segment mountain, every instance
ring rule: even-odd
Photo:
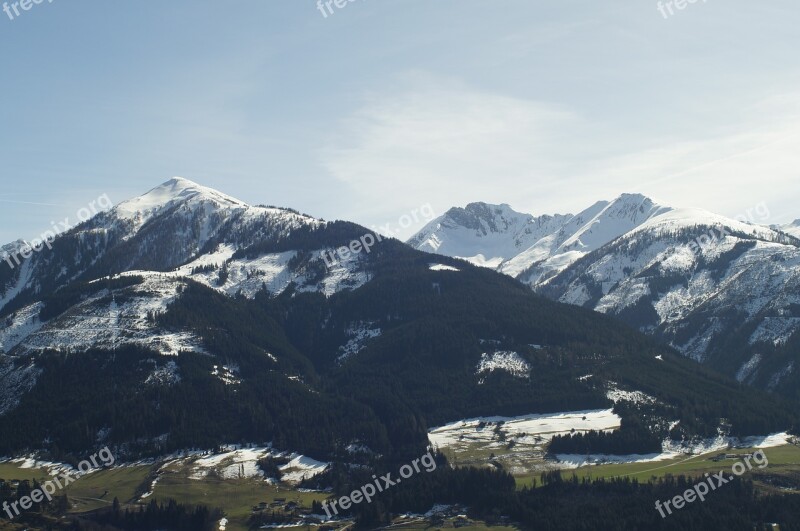
[[[187,448],[212,448],[225,443],[258,443],[323,459],[340,459],[353,444],[396,459],[418,456],[427,446],[430,427],[468,417],[612,409],[622,428],[598,437],[597,444],[628,454],[657,452],[666,439],[678,445],[720,435],[760,435],[793,429],[798,423],[794,410],[779,399],[715,374],[606,315],[541,297],[508,276],[456,259],[428,254],[344,220],[328,222],[282,208],[253,206],[183,179],[172,179],[142,196],[122,203],[59,236],[51,245],[14,266],[0,262],[0,456],[41,451],[53,459],[79,454],[99,443],[111,445],[121,460],[160,455]],[[583,216],[558,248],[590,258],[600,239],[632,225],[645,226],[661,207],[627,197]],[[537,237],[536,228],[575,220],[536,220],[476,205],[464,215],[493,238],[512,233],[525,244]],[[645,402],[618,398],[639,393],[650,397]]]
[[[22,266],[0,270],[0,312],[18,311],[45,293],[51,293],[73,282],[92,281],[106,276],[141,271],[165,273],[159,276],[190,277],[231,294],[258,291],[265,285],[273,292],[280,292],[291,283],[299,284],[300,289],[322,289],[329,293],[364,282],[367,278],[352,269],[356,262],[341,259],[333,267],[312,272],[289,262],[293,255],[283,250],[260,254],[258,259],[248,258],[248,248],[260,242],[276,243],[298,231],[311,232],[336,226],[287,209],[247,205],[233,198],[181,178],[174,178],[140,197],[122,203],[63,234],[52,243],[52,249],[33,254]],[[224,264],[226,269],[221,276],[216,270]]]
[[[771,229],[728,219],[699,210],[677,210],[652,220],[582,259],[536,290],[552,298],[587,307],[615,316],[669,344],[687,356],[710,365],[738,380],[800,399],[800,379],[795,369],[800,368],[797,348],[800,326],[800,241]]]
[[[800,399],[800,385],[796,344],[800,339],[800,294],[800,240],[792,236],[798,224],[768,228],[694,209],[676,209],[660,206],[644,196],[626,194],[609,203],[597,203],[524,250],[513,249],[492,265],[499,271],[515,277],[551,299],[585,307],[614,316],[672,346],[686,356],[708,364],[733,378]],[[421,249],[420,236],[441,242],[438,253],[449,248],[446,242],[457,233],[464,248],[464,229],[456,218],[444,216],[408,242]],[[470,251],[480,255],[482,240],[475,235]]]
[[[791,223],[785,225],[779,226],[773,226],[772,228],[776,229],[796,237],[800,239],[800,218]]]
[[[574,216],[569,215],[544,216],[536,217],[515,212],[507,205],[490,205],[483,203],[472,203],[463,208],[452,208],[442,216],[430,222],[407,243],[419,250],[462,258],[476,265],[497,268],[511,256],[516,255],[556,230]]]
[[[651,218],[669,210],[638,194],[624,194],[612,202],[600,201],[576,215],[532,216],[515,212],[507,205],[494,206],[483,203],[472,203],[464,209],[454,208],[431,222],[406,243],[417,249],[465,259],[475,264],[492,268],[532,284],[537,284],[562,270],[579,258],[638,226]]]

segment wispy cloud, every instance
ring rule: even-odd
[[[605,160],[594,174],[585,173],[580,179],[581,183],[608,182],[616,190],[642,189],[680,206],[694,206],[732,215],[756,201],[768,201],[776,210],[800,212],[796,206],[798,198],[797,169],[800,165],[800,94],[786,94],[767,98],[739,111],[739,115],[728,120],[729,125],[714,134],[708,133],[694,137],[674,137],[656,146]]]
[[[731,215],[757,198],[777,204],[786,201],[800,163],[800,120],[800,97],[789,95],[764,99],[694,136],[646,137],[594,122],[563,106],[480,91],[453,83],[418,77],[392,90],[366,96],[362,107],[342,123],[321,154],[323,165],[359,199],[352,214],[368,218],[376,214],[399,211],[423,200],[432,202],[439,210],[473,201],[507,202],[520,209],[535,212],[574,211],[594,201],[625,192],[643,192],[674,206],[698,206]]]
[[[322,152],[323,164],[336,178],[350,187],[363,201],[361,209],[367,214],[403,209],[420,201],[436,199],[441,207],[473,200],[498,200],[515,198],[515,190],[534,180],[545,181],[557,173],[560,158],[552,156],[553,151],[561,151],[566,140],[560,133],[575,125],[576,118],[568,111],[553,105],[471,90],[463,87],[438,85],[426,81],[422,87],[369,96],[364,106],[344,122],[341,129]]]

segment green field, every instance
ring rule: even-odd
[[[29,527],[22,524],[16,524],[4,519],[0,519],[0,531],[23,531]]]
[[[109,506],[116,496],[124,508],[153,500],[161,502],[173,499],[183,504],[208,506],[223,509],[228,520],[227,529],[231,531],[248,530],[247,523],[255,507],[261,504],[271,505],[278,499],[298,503],[301,508],[310,508],[313,501],[324,501],[327,494],[315,492],[300,492],[287,486],[276,485],[254,478],[222,479],[220,474],[212,472],[201,479],[191,479],[197,476],[190,460],[173,462],[167,465],[136,465],[99,471],[79,479],[66,489],[75,514]],[[626,477],[648,482],[668,475],[698,477],[704,474],[731,470],[731,466],[743,459],[731,458],[715,462],[710,458],[723,453],[748,454],[756,449],[736,449],[654,462],[596,465],[563,471],[563,475],[590,479]],[[747,473],[762,491],[781,491],[796,490],[800,480],[800,446],[786,445],[764,450],[769,465],[760,469],[754,462],[752,471]],[[44,469],[23,469],[13,463],[0,464],[0,478],[8,480],[44,480],[49,476]],[[432,526],[430,521],[422,518],[397,518],[390,529],[419,530],[455,528],[456,519],[449,518]],[[462,530],[511,530],[515,528],[502,526],[489,527],[481,522],[474,522]],[[531,486],[539,474],[517,476],[517,487]],[[150,484],[157,470],[158,479],[152,496],[140,501],[141,494],[150,489]],[[0,523],[0,531],[24,529],[18,525]],[[350,522],[342,522],[339,528],[343,531],[350,526]],[[308,526],[298,526],[293,529],[316,529]]]
[[[300,492],[270,485],[262,480],[250,479],[233,479],[223,480],[215,478],[206,478],[202,480],[194,480],[178,476],[163,476],[155,489],[154,499],[162,502],[171,498],[183,503],[221,508],[225,512],[229,522],[227,528],[230,530],[247,529],[246,523],[252,512],[252,508],[262,502],[273,503],[276,498],[285,498],[287,502],[294,501],[309,509],[313,500],[324,501],[326,494]]]
[[[98,471],[78,479],[57,494],[66,493],[76,506],[72,512],[83,512],[111,505],[115,496],[123,505],[133,501],[136,491],[144,482],[153,465],[150,466],[131,466]],[[50,477],[46,470],[21,468],[17,465],[12,463],[0,463],[0,478],[10,481],[36,480],[40,482],[47,481]]]
[[[43,469],[24,469],[13,463],[0,463],[0,478],[8,481],[15,480],[27,480],[31,481],[35,479],[40,480],[45,479],[50,476]]]
[[[201,504],[222,509],[228,520],[227,531],[243,531],[248,529],[247,522],[254,507],[262,503],[272,504],[277,499],[297,502],[302,508],[310,508],[313,501],[325,501],[327,494],[314,492],[302,492],[283,486],[273,485],[259,479],[222,479],[214,473],[202,479],[191,479],[192,467],[190,461],[173,463],[163,467],[156,465],[142,465],[122,467],[99,471],[79,479],[69,486],[66,491],[73,505],[72,514],[78,514],[111,505],[115,496],[123,506],[133,507],[140,502],[139,495],[150,488],[151,474],[158,469],[159,478],[151,497],[145,498],[144,503],[152,499],[162,503],[172,498],[182,504],[196,505]],[[450,529],[455,528],[456,519],[448,518],[434,526],[425,519],[397,518],[390,529],[417,530]],[[1,464],[0,469],[3,479],[30,480],[48,478],[45,470],[23,469],[13,464]],[[459,528],[468,531],[514,531],[514,527],[500,526],[488,526],[481,522],[474,522],[470,525]],[[26,528],[16,524],[0,522],[0,531],[17,531]],[[339,523],[339,529],[343,531],[351,527],[352,522],[344,521]],[[313,530],[318,528],[304,525],[282,529]]]
[[[144,502],[154,499],[160,502],[174,499],[180,503],[194,505],[203,505],[223,509],[229,521],[227,529],[234,531],[249,529],[246,524],[253,507],[262,502],[272,503],[277,498],[283,498],[309,508],[314,500],[323,501],[327,495],[318,493],[300,492],[288,488],[271,485],[262,480],[250,479],[233,479],[223,480],[212,475],[201,480],[189,479],[191,467],[171,464],[162,470],[152,498],[146,498]],[[114,497],[118,498],[123,507],[135,505],[140,502],[139,496],[150,487],[148,477],[160,465],[139,465],[102,470],[82,477],[64,489],[73,505],[72,513],[77,514],[112,505]],[[44,469],[23,469],[13,463],[0,464],[0,478],[8,480],[45,480],[49,477]],[[0,527],[0,531],[23,528],[9,524],[4,527]]]
[[[131,466],[102,470],[81,478],[67,488],[66,491],[70,500],[74,505],[72,512],[79,513],[109,506],[113,503],[114,497],[118,498],[123,507],[134,502],[137,490],[143,486],[154,465],[143,465],[141,466]]]

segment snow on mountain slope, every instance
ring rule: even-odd
[[[186,285],[184,281],[157,273],[145,272],[134,272],[135,276],[143,276],[142,283],[115,292],[115,297],[105,288],[86,298],[56,318],[43,322],[39,316],[43,303],[37,303],[18,311],[11,326],[0,330],[0,349],[6,353],[21,354],[49,349],[65,351],[81,351],[90,348],[102,348],[111,349],[126,344],[134,344],[151,348],[165,355],[177,355],[181,350],[202,352],[199,340],[190,333],[161,330],[149,318],[149,314],[164,312],[169,304],[174,301],[180,288]]]
[[[479,375],[489,372],[500,371],[504,371],[515,377],[522,378],[528,378],[531,368],[530,364],[521,357],[517,352],[509,351],[497,351],[490,353],[483,353],[476,369],[476,374]]]
[[[563,302],[581,305],[619,317],[642,330],[662,338],[688,357],[713,364],[731,376],[764,387],[791,374],[797,352],[780,351],[800,329],[800,243],[771,229],[730,219],[700,210],[675,210],[653,219],[582,260],[535,289]]]
[[[121,203],[112,209],[114,216],[119,219],[133,221],[136,225],[141,226],[167,208],[180,204],[186,205],[190,207],[202,207],[204,203],[212,203],[218,208],[245,209],[249,206],[236,199],[183,178],[175,177],[139,197]]]
[[[288,209],[250,205],[182,178],[174,178],[135,199],[128,200],[55,238],[52,249],[42,249],[13,269],[0,267],[0,352],[18,355],[50,349],[73,351],[133,344],[149,347],[167,356],[183,351],[201,351],[198,339],[188,332],[160,330],[147,314],[163,312],[186,284],[187,277],[229,296],[243,295],[251,298],[264,289],[276,296],[292,285],[298,292],[320,292],[329,296],[346,289],[355,289],[372,279],[364,264],[368,257],[366,253],[352,254],[326,265],[322,255],[330,250],[321,242],[318,249],[301,249],[278,252],[258,251],[259,246],[268,249],[298,231],[323,229],[328,223]],[[45,298],[76,282],[91,286],[115,278],[144,277],[141,284],[114,291],[118,304],[108,290],[87,288],[90,294],[72,302],[56,318],[41,319]],[[3,248],[11,253],[19,244],[14,242]]]
[[[672,211],[651,219],[626,235],[607,249],[598,252],[598,258],[592,261],[590,266],[581,268],[581,273],[589,274],[600,287],[602,297],[597,303],[598,311],[607,311],[609,307],[625,307],[634,303],[642,296],[648,293],[643,287],[652,275],[644,277],[637,274],[658,264],[662,272],[675,275],[688,275],[704,263],[717,259],[723,254],[732,250],[737,243],[745,241],[750,237],[768,241],[778,236],[769,229],[732,220],[699,209],[683,209]],[[583,305],[589,301],[593,292],[586,285],[574,284],[572,289],[566,289],[558,296],[565,302]],[[703,281],[704,275],[698,274],[691,285],[697,290],[685,293],[690,300],[709,293],[709,284]],[[539,284],[536,288],[541,291],[551,284],[564,279],[557,277]],[[661,309],[660,315],[664,319],[674,310],[666,303]],[[723,234],[738,234],[744,236],[725,238]]]
[[[318,290],[330,295],[338,291],[359,286],[370,279],[361,266],[362,255],[339,261],[330,268],[325,268],[321,259],[325,246],[311,252],[310,259],[300,260],[295,251],[276,253],[248,253],[248,259],[233,255],[259,245],[266,246],[289,237],[297,230],[316,230],[327,226],[327,222],[287,209],[249,205],[216,191],[181,178],[174,178],[139,197],[124,202],[56,238],[52,248],[35,253],[18,267],[10,269],[0,262],[0,313],[10,305],[17,309],[36,302],[39,293],[50,293],[76,280],[86,281],[132,271],[181,272],[232,295],[240,291],[250,296],[264,287],[278,294],[292,282],[299,282],[301,290]],[[219,287],[212,278],[220,275],[210,270],[223,267],[230,266],[228,279]],[[10,244],[3,248],[12,251],[16,244]]]
[[[128,262],[121,270],[142,269],[166,271],[206,254],[208,245],[227,243],[239,249],[263,240],[275,240],[303,227],[324,225],[320,220],[285,209],[251,206],[217,191],[180,178],[174,178],[142,196],[125,202],[91,220],[87,229],[106,233],[112,245],[116,245]],[[156,254],[156,260],[150,259],[151,254]]]
[[[536,285],[547,280],[583,256],[608,243],[648,221],[672,210],[656,204],[648,198],[639,194],[624,194],[610,203],[599,202],[574,217],[549,239],[540,243],[503,266],[500,271],[514,276],[531,285]],[[541,252],[548,246],[550,251],[546,254]]]
[[[34,269],[32,260],[26,260],[20,266],[11,272],[12,279],[5,284],[0,283],[0,310],[4,309],[6,305],[26,290],[34,287]],[[4,268],[3,262],[0,262],[0,268]]]
[[[800,238],[800,219],[793,221],[792,223],[777,227],[780,230],[795,237]]]
[[[6,353],[18,345],[25,339],[31,335],[38,332],[44,324],[39,318],[39,314],[43,306],[42,302],[37,302],[22,309],[6,319],[6,326],[0,330],[0,352]]]
[[[453,208],[428,224],[408,242],[414,248],[429,252],[462,258],[480,266],[495,268],[556,229],[572,216],[534,216],[516,212],[507,205],[492,205],[484,203],[472,203],[463,208]]]
[[[0,260],[4,260],[10,255],[14,255],[18,254],[20,250],[26,246],[26,242],[21,239],[15,241],[4,245],[0,247]]]
[[[254,259],[229,260],[233,248],[225,246],[218,250],[172,272],[129,271],[121,277],[145,277],[142,284],[124,291],[125,303],[115,304],[107,289],[83,301],[55,320],[44,322],[38,316],[44,304],[37,302],[26,306],[12,314],[0,328],[0,352],[16,354],[47,349],[84,350],[90,347],[111,348],[125,344],[135,344],[152,348],[164,355],[176,355],[180,350],[201,351],[198,340],[191,333],[160,331],[147,317],[150,312],[163,312],[176,297],[179,289],[186,284],[185,278],[189,278],[230,296],[240,294],[252,298],[265,287],[270,293],[279,294],[293,283],[300,292],[320,292],[331,295],[343,289],[355,289],[365,283],[372,277],[359,268],[359,257],[353,256],[326,271],[323,276],[302,269],[292,269],[288,263],[298,254],[294,251],[264,255]],[[224,282],[220,284],[220,268],[198,270],[215,264],[224,267],[227,273]]]
[[[606,206],[598,213],[581,226],[559,247],[558,251],[563,252],[574,250],[586,252],[593,250],[663,213],[670,212],[670,208],[658,205],[648,198],[638,194],[624,194]]]
[[[13,409],[18,405],[22,396],[33,388],[42,370],[38,368],[32,360],[20,365],[14,360],[5,356],[0,356],[0,398],[0,416]]]
[[[673,209],[649,220],[638,227],[634,232],[651,232],[654,236],[667,235],[676,231],[701,227],[715,230],[714,232],[706,231],[709,235],[719,237],[720,229],[724,229],[729,233],[740,233],[757,238],[767,240],[775,240],[778,236],[775,230],[766,227],[729,218],[699,208],[682,208],[680,209]]]
[[[347,344],[339,346],[337,360],[339,363],[343,363],[349,358],[357,354],[366,347],[369,340],[374,339],[380,336],[382,332],[380,328],[376,328],[372,322],[365,323],[361,322],[353,323],[346,331],[348,338]]]
[[[341,259],[330,267],[323,270],[311,267],[293,266],[292,262],[299,256],[297,251],[264,254],[255,258],[231,258],[236,250],[228,244],[223,244],[212,253],[201,255],[195,260],[175,270],[176,275],[185,276],[232,296],[240,293],[249,298],[265,288],[271,294],[280,294],[293,283],[299,292],[320,292],[330,296],[344,289],[356,289],[370,280],[372,276],[361,268],[363,255],[350,255]],[[320,249],[310,253],[310,259],[319,263],[327,249]]]
[[[469,206],[465,209],[453,209],[409,241],[411,245],[430,252],[463,257],[515,277],[548,297],[620,317],[641,330],[661,337],[687,356],[719,365],[728,374],[772,389],[791,379],[798,361],[791,353],[790,340],[800,329],[800,238],[800,222],[769,228],[727,218],[699,209],[671,209],[638,194],[625,194],[610,202],[600,201],[577,215],[552,218],[544,233],[529,231],[527,240],[515,237],[519,228],[537,218],[507,211],[508,207]],[[760,351],[766,348],[784,350],[769,357]],[[488,230],[489,221],[507,230]],[[537,240],[524,249],[519,243]],[[736,346],[725,342],[736,336]],[[494,220],[518,220],[516,224]]]
[[[728,300],[736,290],[750,290],[740,307],[750,319],[779,295],[787,282],[798,277],[797,261],[800,251],[797,247],[773,242],[779,235],[768,228],[743,223],[699,210],[673,211],[650,221],[599,252],[575,271],[539,286],[542,291],[552,286],[563,302],[592,306],[599,311],[615,313],[634,305],[646,296],[656,297],[653,307],[661,323],[682,319],[696,307]],[[666,279],[675,285],[667,285],[655,292],[651,289],[654,279]],[[760,293],[753,293],[750,287],[759,285]]]
[[[650,219],[670,210],[639,194],[625,194],[611,202],[600,201],[577,215],[532,216],[515,212],[507,205],[490,205],[483,203],[472,203],[463,209],[454,208],[430,223],[407,242],[416,249],[465,259],[477,265],[490,267],[534,285],[560,271],[581,257],[640,225]]]

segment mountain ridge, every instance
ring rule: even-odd
[[[792,235],[791,225],[767,227],[745,220],[735,220],[700,209],[678,209],[660,206],[640,194],[625,194],[610,203],[599,202],[518,255],[497,261],[496,269],[529,285],[533,290],[554,299],[614,315],[642,331],[656,336],[689,357],[720,366],[725,374],[800,397],[796,380],[799,361],[789,347],[800,337],[800,315],[797,311],[800,270],[797,260],[800,241]],[[445,242],[454,226],[433,221],[439,232],[431,236]],[[739,337],[739,345],[732,349],[725,337]],[[616,203],[618,215],[607,215],[608,209]],[[479,253],[480,242],[473,247]]]
[[[622,421],[622,433],[602,442],[627,453],[651,451],[663,440],[689,441],[718,434],[720,418],[729,418],[731,435],[765,435],[794,427],[793,412],[775,398],[716,375],[606,315],[540,297],[511,277],[452,258],[421,252],[393,239],[383,239],[371,249],[326,265],[323,255],[369,232],[366,228],[343,221],[325,222],[286,210],[248,206],[185,181],[172,180],[55,238],[52,249],[31,256],[16,270],[0,269],[0,453],[13,454],[32,447],[55,454],[79,451],[102,437],[128,458],[239,441],[260,444],[271,441],[276,447],[326,459],[352,444],[363,444],[377,452],[399,456],[416,455],[428,445],[428,427],[467,417],[614,408]],[[653,402],[631,406],[608,399],[610,388],[654,396]],[[620,217],[635,223],[650,210],[640,203],[631,209],[619,209]],[[522,223],[494,226],[524,230],[529,218]],[[486,215],[485,208],[475,205],[470,215]],[[689,404],[702,402],[708,405],[698,412]]]

